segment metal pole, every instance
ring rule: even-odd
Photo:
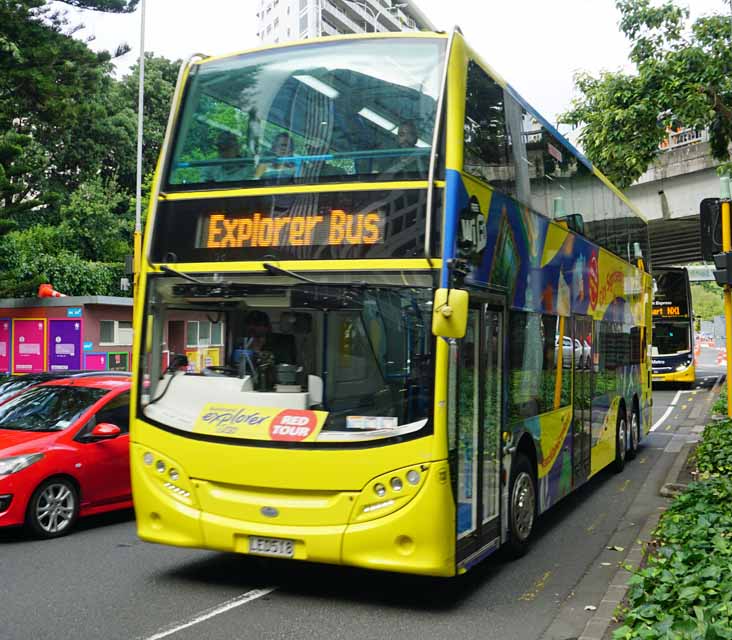
[[[141,266],[142,231],[141,224],[142,190],[142,174],[143,126],[144,92],[145,41],[146,0],[141,0],[141,17],[140,42],[138,100],[137,160],[135,226],[133,235],[134,247],[133,263],[134,261],[133,299],[137,299],[137,288]]]
[[[728,417],[732,418],[732,290],[730,285],[724,285],[724,299],[726,334],[727,372],[727,409]],[[720,181],[720,192],[722,223],[722,230],[723,252],[730,252],[732,249],[732,233],[730,215],[730,177],[722,177]]]

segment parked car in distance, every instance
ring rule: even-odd
[[[72,529],[78,517],[132,507],[129,466],[129,392],[131,381],[124,376],[103,374],[66,378],[46,382],[26,390],[0,405],[0,527],[25,525],[31,533],[40,538],[51,538],[66,534]]]
[[[583,350],[580,342],[577,338],[573,341],[571,337],[567,336],[563,336],[562,363],[563,367],[568,368],[572,366],[573,358],[574,358],[575,367],[581,368],[583,362],[582,357]],[[558,349],[558,336],[555,339],[555,363]]]

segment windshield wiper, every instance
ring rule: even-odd
[[[184,273],[171,268],[166,265],[160,265],[160,270],[165,273],[169,275],[174,275],[185,279],[198,284],[206,285],[211,284]]]
[[[270,263],[264,262],[263,266],[270,274],[275,275],[283,275],[291,277],[300,280],[309,284],[322,284],[307,277],[289,270],[278,267]]]
[[[327,286],[334,286],[362,288],[368,286],[368,283],[364,281],[342,282],[324,281],[317,281],[300,274],[277,266],[266,262],[262,265],[271,275],[282,275],[294,278],[309,284]]]

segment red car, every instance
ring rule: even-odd
[[[26,525],[32,533],[41,538],[52,538],[68,533],[79,517],[132,507],[129,465],[129,399],[130,379],[102,374],[96,376],[56,380],[36,386],[0,405],[0,527]]]

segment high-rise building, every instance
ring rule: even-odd
[[[434,26],[416,5],[414,0],[299,0],[257,0],[258,35],[261,42],[267,44],[339,34],[381,31],[395,31],[435,30]]]

